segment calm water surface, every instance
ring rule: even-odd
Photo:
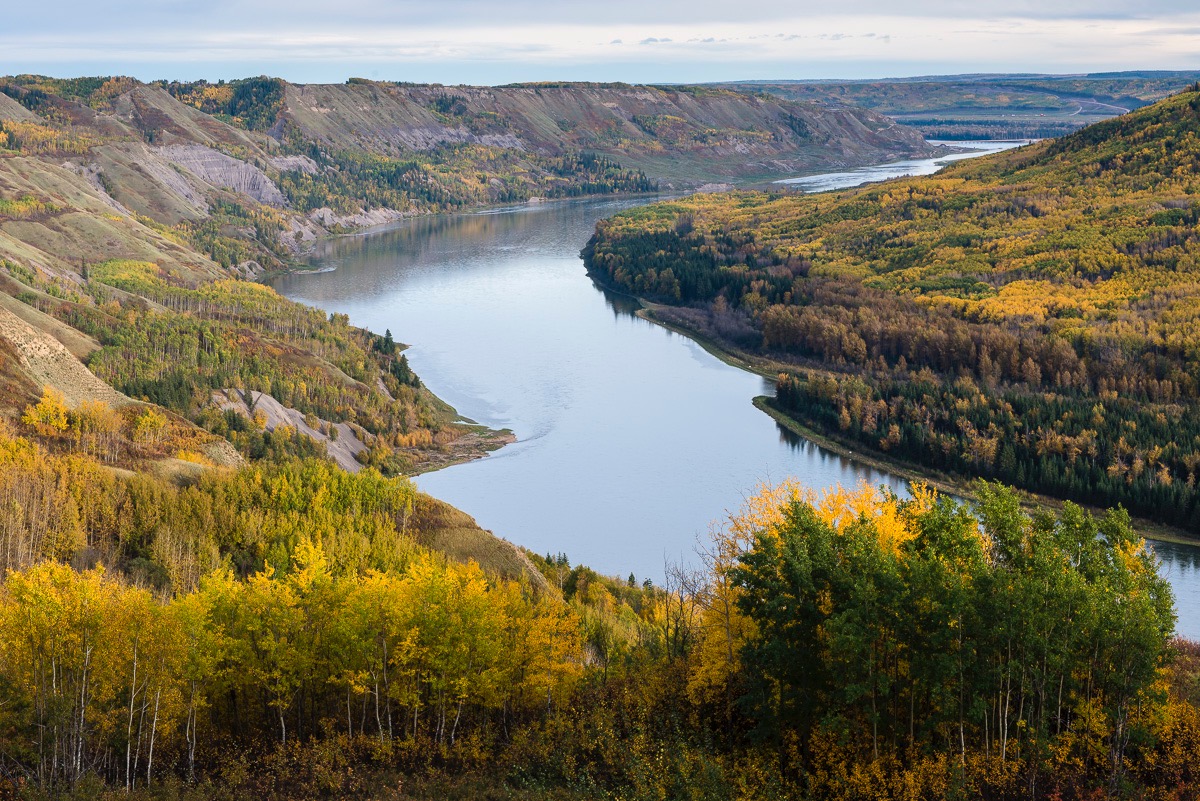
[[[886,484],[903,493],[903,482],[824,451],[784,431],[751,404],[752,397],[773,392],[773,385],[758,376],[724,364],[689,339],[634,317],[629,300],[600,291],[586,275],[578,253],[599,220],[633,204],[629,201],[581,201],[534,206],[500,212],[418,219],[392,229],[327,242],[317,262],[337,271],[284,277],[275,286],[290,298],[349,315],[352,322],[411,344],[407,358],[429,388],[465,416],[495,428],[512,428],[519,441],[482,460],[417,477],[420,488],[474,515],[483,527],[540,553],[565,551],[572,560],[612,574],[661,577],[665,560],[690,556],[698,538],[759,483],[797,476],[811,486]]]
[[[991,140],[949,141],[929,140],[930,144],[964,148],[969,151],[932,158],[905,160],[844,171],[805,176],[776,181],[809,193],[844,189],[904,176],[921,176],[934,174],[949,163],[997,152],[1028,144],[1033,140]]]
[[[1177,630],[1180,635],[1195,640],[1200,640],[1200,547],[1166,542],[1152,542],[1153,549],[1160,559],[1160,573],[1168,579],[1174,591],[1178,616]]]
[[[336,271],[282,277],[275,287],[295,300],[349,315],[352,322],[411,344],[407,358],[428,386],[467,417],[495,428],[511,428],[520,440],[482,460],[417,477],[420,488],[472,514],[487,529],[540,553],[565,551],[574,563],[585,563],[607,573],[661,579],[665,560],[690,559],[699,540],[758,484],[794,477],[815,488],[866,482],[906,493],[903,480],[827,452],[785,431],[751,405],[752,396],[774,392],[769,381],[720,362],[689,339],[634,317],[630,300],[603,292],[586,276],[578,253],[599,220],[640,201],[587,200],[525,207],[496,212],[417,219],[390,229],[324,242],[314,264]],[[1163,543],[1155,545],[1179,601],[1181,633],[1200,639],[1200,548]]]

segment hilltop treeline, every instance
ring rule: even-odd
[[[715,537],[700,570],[672,569],[666,586],[605,578],[560,556],[531,558],[539,573],[507,578],[433,554],[418,543],[424,501],[406,482],[367,471],[351,476],[309,460],[210,475],[187,487],[143,476],[118,477],[84,456],[57,457],[5,434],[0,493],[59,516],[4,517],[0,545],[9,569],[0,592],[0,787],[58,796],[115,793],[186,798],[478,797],[481,792],[560,798],[951,798],[1177,798],[1197,781],[1193,756],[1200,744],[1196,689],[1200,652],[1170,640],[1175,618],[1169,590],[1123,512],[1095,518],[1070,505],[1059,518],[1025,515],[1011,490],[982,486],[976,513],[920,490],[907,502],[866,489],[815,497],[792,485],[764,490]]]
[[[958,474],[993,476],[1039,492],[1090,502],[1118,503],[1154,519],[1200,531],[1200,498],[1195,487],[1200,459],[1200,343],[1197,339],[1200,290],[1196,271],[1200,206],[1196,203],[1199,93],[1189,92],[1065,138],[954,166],[934,176],[821,196],[747,194],[697,197],[627,212],[601,224],[585,252],[590,270],[604,283],[681,308],[660,311],[664,318],[787,365],[817,369],[785,370],[777,405],[804,423],[879,450]]]

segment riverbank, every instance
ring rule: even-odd
[[[452,425],[466,429],[452,442],[446,445],[445,449],[432,452],[426,451],[427,459],[408,475],[412,477],[426,475],[451,467],[483,458],[504,447],[517,442],[517,436],[509,429],[492,429],[479,424],[459,420]]]
[[[790,432],[830,452],[876,470],[896,475],[910,482],[923,482],[944,493],[969,501],[977,499],[972,485],[976,479],[950,475],[879,452],[864,450],[859,443],[847,444],[834,433],[815,430],[778,409],[769,396],[756,396],[752,401],[754,406]],[[660,312],[674,308],[622,293],[638,301],[642,307],[637,316],[694,341],[706,351],[726,364],[771,379],[795,367],[736,349],[674,321],[664,319]],[[1139,517],[1133,517],[1135,525],[1147,539],[1191,546],[1200,546],[1200,539],[1181,529]],[[1018,489],[1028,508],[1060,512],[1066,501],[1050,496]],[[1102,508],[1078,504],[1094,514],[1103,513]],[[609,287],[604,287],[606,291],[617,292]],[[598,285],[604,285],[593,276]]]
[[[409,477],[425,475],[480,459],[517,441],[515,433],[509,428],[494,429],[479,423],[463,415],[453,406],[422,384],[420,391],[427,397],[434,408],[440,423],[456,433],[455,439],[440,445],[437,449],[421,448],[406,449],[413,455],[422,457],[419,462],[414,462],[411,471],[405,471]],[[408,346],[401,346],[402,351]]]
[[[386,222],[332,232],[305,242],[303,249],[295,252],[296,259],[281,269],[262,272],[253,279],[257,282],[268,284],[272,281],[290,275],[313,275],[337,271],[337,266],[313,267],[311,262],[304,259],[311,259],[322,244],[335,241],[369,236],[395,229],[416,220],[463,215],[478,215],[512,213],[534,208],[588,200],[593,201],[616,201],[644,199],[647,203],[670,200],[684,195],[677,191],[655,191],[585,195],[579,197],[531,198],[527,200],[496,204],[492,203],[452,210],[424,210],[416,211]],[[747,188],[740,185],[736,188]]]
[[[435,407],[439,421],[458,434],[455,439],[434,449],[413,447],[401,449],[410,458],[411,469],[405,473],[411,477],[429,474],[480,459],[518,441],[516,434],[509,428],[491,428],[460,414],[455,407],[423,385],[421,389]],[[578,201],[582,198],[531,198],[530,200],[487,206],[456,212],[423,212],[385,223],[331,234],[313,241],[302,255],[311,258],[320,244],[382,234],[412,224],[414,220],[443,217],[517,213],[534,208],[557,206]],[[261,274],[255,281],[270,286],[274,281],[291,276],[312,276],[334,273],[339,269],[336,265],[313,267],[311,262],[293,262],[287,269]],[[652,192],[592,195],[582,199],[599,202],[642,201],[648,203],[678,197],[673,193]],[[410,346],[397,343],[402,352]],[[313,304],[301,303],[314,308],[320,308]]]

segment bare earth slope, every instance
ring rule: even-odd
[[[336,148],[358,148],[391,156],[451,144],[471,143],[551,155],[587,150],[611,156],[626,166],[643,167],[654,178],[682,184],[701,179],[759,177],[821,167],[873,163],[927,150],[919,135],[874,112],[793,102],[714,89],[578,84],[477,87],[404,86],[361,82],[338,85],[287,85],[281,119],[315,141]]]
[[[0,307],[0,336],[17,350],[22,368],[35,385],[52,387],[62,393],[72,407],[84,401],[102,401],[116,407],[131,403],[130,399],[113,389],[95,376],[61,343],[51,335],[30,325],[7,308]]]
[[[0,257],[62,268],[66,262],[120,258],[189,263],[190,258],[170,240],[178,238],[244,277],[282,268],[318,237],[418,214],[532,199],[698,187],[706,184],[754,182],[807,171],[875,163],[931,152],[919,134],[876,112],[711,88],[633,86],[621,84],[548,84],[489,87],[412,86],[356,80],[336,85],[294,85],[260,77],[222,86],[201,83],[144,84],[125,78],[112,78],[89,95],[69,81],[22,76],[0,79],[0,199],[27,197],[53,202],[57,212],[15,224],[0,210]]]

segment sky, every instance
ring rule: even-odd
[[[1136,69],[1200,69],[1200,4],[1193,0],[1007,0],[824,0],[589,0],[319,0],[56,0],[52,10],[28,0],[0,0],[0,74],[129,75],[141,79],[227,79],[268,73],[297,82],[342,82],[351,77],[420,82],[488,84],[541,80],[586,80],[654,83],[760,79],[870,78],[987,72],[1071,73]]]

